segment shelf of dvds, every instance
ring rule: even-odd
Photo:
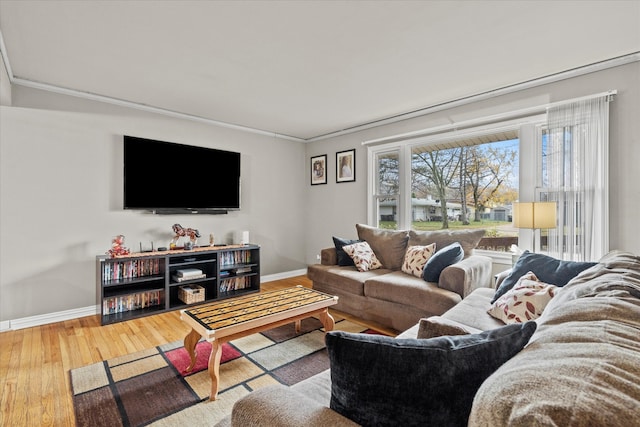
[[[97,303],[101,311],[101,321],[103,325],[127,320],[164,311],[180,309],[193,304],[209,302],[253,292],[260,291],[260,247],[256,245],[228,245],[230,246],[200,247],[189,250],[179,250],[139,253],[111,258],[104,256],[97,257]],[[181,287],[187,286],[191,289],[202,289],[204,294],[198,291],[199,300],[188,304],[183,299],[186,292],[180,292]]]

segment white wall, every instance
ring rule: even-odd
[[[0,105],[11,105],[11,93],[12,93],[9,75],[6,69],[4,62],[0,56]]]
[[[113,234],[125,234],[127,245],[136,248],[139,241],[165,243],[171,238],[171,225],[176,222],[228,239],[238,230],[250,230],[252,242],[262,245],[262,274],[274,274],[300,269],[314,262],[321,248],[332,246],[331,236],[355,237],[355,224],[367,221],[366,196],[366,149],[361,145],[363,141],[445,124],[616,89],[619,93],[611,105],[610,156],[611,247],[640,253],[636,216],[640,209],[640,170],[637,166],[640,153],[640,62],[610,69],[393,124],[309,144],[297,143],[50,93],[18,86],[12,88],[10,105],[0,106],[0,322],[8,320],[95,305],[95,256],[108,250]],[[121,210],[121,138],[125,134],[240,151],[243,164],[243,210],[219,216],[157,216]],[[356,148],[356,182],[335,183],[335,152]],[[328,184],[311,186],[309,158],[321,154],[328,155]],[[180,172],[187,164],[159,165],[158,172]]]
[[[329,184],[309,187],[306,207],[309,220],[309,228],[306,258],[307,263],[314,263],[321,249],[333,245],[331,237],[356,238],[355,224],[367,222],[367,149],[361,145],[365,141],[491,115],[545,104],[616,89],[618,93],[610,107],[610,249],[621,249],[640,254],[640,241],[637,230],[637,215],[640,210],[640,166],[640,89],[640,62],[629,64],[509,94],[416,118],[355,133],[309,144],[307,148],[307,158],[328,153]],[[335,152],[356,147],[356,182],[335,184]]]
[[[305,250],[306,220],[300,213],[306,200],[305,148],[303,144],[140,111],[22,87],[13,86],[13,106],[0,106],[0,321],[4,321],[96,305],[95,257],[106,252],[114,235],[125,234],[127,246],[137,250],[139,243],[154,241],[156,246],[166,246],[172,237],[171,226],[176,223],[199,229],[206,242],[213,231],[217,242],[231,241],[238,230],[250,230],[251,242],[261,245],[262,275],[268,275],[305,268],[304,255]],[[122,134],[238,151],[242,154],[242,210],[224,215],[154,215],[122,209]],[[205,167],[182,161],[175,164],[158,165],[158,173],[183,173],[189,167]]]

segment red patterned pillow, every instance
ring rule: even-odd
[[[343,246],[343,250],[352,258],[357,269],[362,272],[381,268],[383,266],[367,242],[360,242],[354,244]]]
[[[435,253],[436,243],[424,246],[409,246],[405,254],[402,266],[402,271],[415,276],[421,278],[423,273],[424,267],[429,258]]]
[[[487,312],[492,316],[506,323],[521,323],[538,318],[542,313],[547,304],[554,296],[557,291],[558,287],[554,285],[540,282],[533,272],[529,272],[518,280],[514,287],[499,298],[495,302]]]

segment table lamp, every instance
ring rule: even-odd
[[[529,229],[533,229],[533,249],[535,252],[535,229],[547,229],[556,227],[556,202],[513,202],[513,223],[515,228]]]

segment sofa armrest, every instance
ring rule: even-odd
[[[288,387],[280,385],[274,385],[257,389],[241,399],[234,404],[231,416],[231,426],[243,427],[248,426],[282,427],[315,426],[321,427],[332,426],[351,427],[359,425],[318,402],[295,391]]]
[[[500,285],[509,274],[511,273],[512,269],[508,269],[499,273],[495,276],[495,282],[494,286],[497,290],[498,289]]]
[[[324,265],[337,265],[337,255],[335,247],[330,247],[332,248],[326,248],[321,250],[321,264]]]
[[[440,276],[438,285],[440,288],[452,291],[464,298],[477,288],[484,287],[491,287],[492,274],[492,258],[480,255],[472,255],[457,263],[447,267],[443,270]]]

